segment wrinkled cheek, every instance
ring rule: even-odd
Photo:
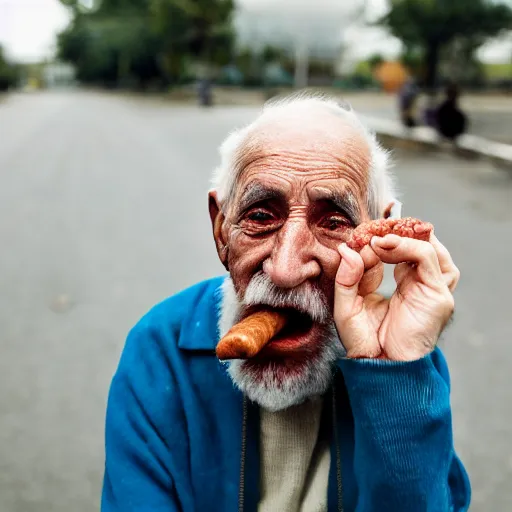
[[[325,280],[323,284],[322,285],[322,290],[327,300],[327,303],[329,311],[332,315],[334,311],[334,279],[330,280]]]
[[[321,288],[327,300],[329,310],[332,315],[334,308],[334,294],[335,278],[341,261],[341,257],[337,250],[330,250],[328,254],[326,254],[322,263],[322,276],[320,282]]]
[[[263,262],[267,256],[264,241],[252,239],[241,232],[235,232],[229,237],[228,260],[230,274],[236,290],[238,294],[243,294],[254,274],[261,269]]]

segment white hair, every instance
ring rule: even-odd
[[[297,287],[288,289],[277,287],[272,281],[269,275],[260,270],[252,278],[245,292],[243,301],[245,306],[264,305],[280,308],[292,308],[296,310],[309,315],[313,321],[320,323],[325,323],[330,319],[330,315],[326,298],[320,290],[312,285],[311,281],[306,281]]]
[[[303,403],[306,399],[322,395],[328,390],[333,378],[333,369],[335,362],[344,355],[342,347],[334,332],[330,342],[326,342],[320,353],[319,357],[313,361],[306,362],[299,378],[292,374],[287,379],[277,375],[272,365],[269,365],[262,370],[262,376],[258,379],[254,379],[251,373],[244,368],[246,362],[242,360],[234,360],[229,363],[228,372],[232,380],[239,390],[251,400],[270,412],[275,412]]]
[[[278,411],[301,403],[309,397],[323,395],[332,381],[334,363],[346,354],[337,334],[334,324],[331,322],[325,326],[324,336],[317,357],[305,361],[300,372],[292,372],[284,378],[277,370],[275,365],[271,363],[260,368],[261,374],[256,380],[244,360],[232,360],[225,363],[227,371],[235,386],[250,399],[269,411]],[[220,309],[218,323],[219,334],[221,338],[240,320],[242,307],[252,303],[259,296],[263,303],[277,307],[290,304],[299,305],[301,310],[319,315],[325,320],[324,307],[324,300],[310,289],[303,288],[279,291],[271,281],[263,275],[255,275],[253,279],[253,289],[250,284],[241,301],[238,297],[231,278],[227,276],[220,290]]]
[[[382,216],[387,206],[394,201],[396,197],[393,178],[390,168],[389,152],[380,145],[374,133],[365,127],[357,115],[348,104],[335,98],[320,94],[314,94],[301,92],[267,102],[257,118],[250,124],[229,134],[219,149],[221,160],[220,165],[215,169],[212,179],[212,187],[217,193],[217,197],[223,208],[233,196],[237,180],[243,169],[241,164],[244,151],[251,140],[250,136],[264,123],[274,120],[281,120],[291,115],[302,115],[307,119],[325,113],[326,110],[344,118],[363,136],[370,149],[370,164],[367,197],[367,207],[371,218],[375,219]]]

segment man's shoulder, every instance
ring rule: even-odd
[[[172,335],[178,342],[184,331],[188,334],[191,328],[197,328],[198,324],[203,325],[211,330],[216,327],[218,306],[222,299],[221,295],[222,285],[226,277],[220,276],[198,282],[169,297],[152,307],[137,323],[132,329],[132,333],[146,333]]]

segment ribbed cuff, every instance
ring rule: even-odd
[[[433,511],[449,510],[453,502],[448,477],[454,455],[450,405],[446,366],[441,361],[442,356],[437,352],[411,362],[394,362],[378,360],[364,360],[342,359],[338,363],[344,377],[354,419],[355,445],[354,468],[358,478],[362,498],[360,509],[366,511],[380,510],[402,512],[414,510]]]
[[[449,387],[435,366],[430,354],[421,359],[409,362],[399,362],[365,359],[344,359],[339,361],[339,366],[342,371],[355,418],[365,424],[371,424],[374,429],[379,425],[389,428],[391,426],[407,428],[415,424],[434,421],[449,414]]]

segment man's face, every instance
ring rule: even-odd
[[[348,239],[354,227],[369,218],[367,207],[367,188],[370,151],[364,138],[343,119],[327,113],[304,128],[293,122],[270,123],[254,135],[243,157],[242,170],[237,183],[234,196],[226,209],[220,237],[226,248],[225,258],[237,296],[243,306],[248,293],[253,296],[251,285],[257,280],[270,284],[276,293],[299,292],[305,299],[301,304],[313,304],[314,300],[308,301],[308,294],[321,298],[329,317],[321,321],[312,321],[319,316],[306,311],[304,305],[300,314],[293,317],[295,323],[266,347],[256,359],[244,364],[255,379],[271,366],[285,377],[287,371],[297,374],[305,364],[309,364],[320,357],[328,336],[332,336],[332,316],[335,278],[340,261],[337,246]]]

